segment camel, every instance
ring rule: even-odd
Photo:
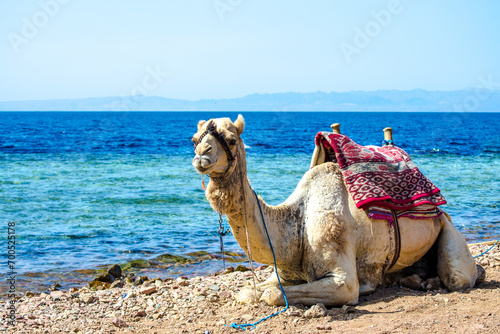
[[[240,114],[234,123],[228,118],[220,118],[207,121],[199,121],[197,131],[192,140],[195,144],[195,156],[191,164],[200,174],[208,174],[210,178],[205,194],[212,208],[225,214],[233,234],[239,245],[246,253],[251,252],[254,261],[264,264],[273,265],[273,256],[261,216],[260,205],[274,251],[278,273],[274,272],[268,280],[257,285],[257,296],[253,295],[250,286],[243,290],[238,297],[241,302],[255,302],[257,297],[268,304],[277,306],[286,304],[279,286],[277,275],[280,279],[289,303],[308,305],[321,303],[327,306],[356,305],[360,295],[371,293],[382,284],[394,281],[399,273],[411,274],[411,268],[419,263],[430,264],[448,290],[459,290],[473,287],[483,274],[485,270],[475,264],[464,237],[453,225],[450,216],[445,213],[438,218],[418,220],[400,218],[401,251],[396,263],[388,270],[394,251],[395,243],[393,234],[387,221],[370,219],[365,211],[357,208],[347,190],[340,169],[332,162],[324,163],[307,171],[287,200],[278,206],[267,205],[261,197],[255,196],[247,176],[246,153],[241,136],[245,127],[245,120]]]

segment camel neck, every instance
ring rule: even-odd
[[[251,254],[254,261],[271,265],[273,262],[273,257],[262,219],[259,207],[260,202],[267,229],[272,241],[279,239],[279,226],[283,223],[281,220],[277,223],[275,219],[275,208],[269,206],[263,201],[256,198],[249,181],[246,172],[246,162],[244,152],[240,152],[238,160],[234,170],[228,177],[220,182],[220,191],[222,199],[222,211],[228,218],[228,222],[231,227],[234,236],[241,248],[247,253],[247,244],[245,220],[245,211],[246,213]],[[219,202],[219,184],[211,179],[207,189],[207,197],[213,209],[218,212]],[[280,263],[281,258],[280,254],[284,254],[287,252],[281,252],[275,241],[274,244],[277,259]]]

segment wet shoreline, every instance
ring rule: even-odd
[[[136,259],[123,264],[119,264],[123,271],[136,276],[161,277],[162,279],[170,278],[174,279],[181,276],[186,277],[193,277],[201,275],[209,275],[223,269],[222,253],[211,253],[203,252],[199,252],[189,253],[183,256],[164,254],[152,259]],[[91,269],[74,270],[69,272],[29,272],[16,276],[16,295],[23,295],[28,291],[35,293],[49,293],[54,290],[67,290],[71,288],[79,288],[85,285],[89,282],[97,275],[104,273],[113,264],[107,264]],[[225,258],[226,267],[235,266],[242,264],[248,264],[245,253],[227,252],[224,254]],[[8,288],[7,277],[3,272],[0,278],[0,298],[5,298]]]

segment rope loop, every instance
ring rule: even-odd
[[[230,229],[228,228],[224,228],[224,226],[220,226],[219,230],[216,232],[221,236],[226,236],[230,231]]]
[[[239,329],[245,331],[248,327],[252,327],[255,328],[257,327],[253,324],[243,324],[239,325],[235,323],[233,323],[229,326],[236,329]]]

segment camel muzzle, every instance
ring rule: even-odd
[[[199,172],[203,174],[204,174],[212,168],[212,167],[216,164],[211,162],[210,158],[206,156],[204,156],[196,155],[193,160],[192,163],[193,167]]]

